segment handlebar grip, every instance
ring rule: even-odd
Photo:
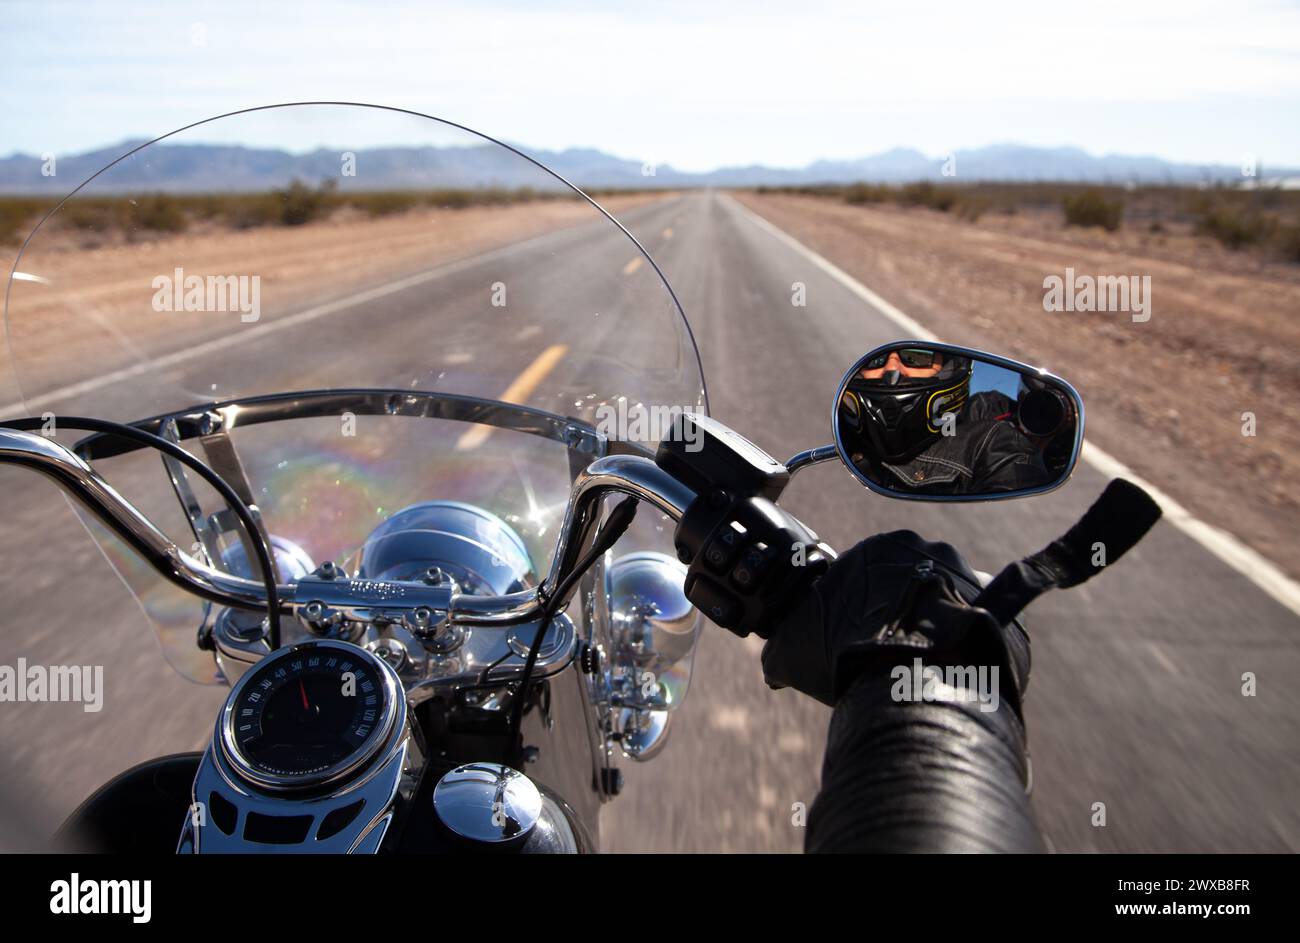
[[[1162,515],[1162,509],[1143,489],[1123,479],[1113,479],[1089,509],[1067,533],[1036,553],[1005,567],[973,603],[989,612],[1002,624],[1007,624],[1027,605],[1048,589],[1073,587],[1091,578],[1119,559],[1141,540]]]
[[[719,490],[698,498],[684,514],[674,534],[678,558],[689,566],[684,589],[689,600],[714,622],[742,637],[752,633],[768,639],[773,625],[793,604],[806,595],[808,586],[824,572],[836,553],[797,519],[763,496],[735,497]]]

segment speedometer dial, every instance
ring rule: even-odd
[[[324,640],[309,642],[276,652],[245,674],[229,698],[222,716],[221,744],[227,758],[239,773],[259,784],[274,787],[315,785],[339,778],[360,767],[380,749],[393,725],[396,692],[390,669],[368,652],[345,643]]]

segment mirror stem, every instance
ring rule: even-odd
[[[786,468],[792,476],[801,469],[813,465],[836,459],[838,456],[837,447],[831,444],[799,452],[785,463]]]

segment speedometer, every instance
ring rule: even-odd
[[[257,784],[277,788],[319,785],[338,780],[359,769],[380,750],[393,726],[400,687],[388,666],[370,653],[352,645],[330,640],[315,640],[277,651],[246,673],[229,696],[220,723],[220,744],[226,757],[237,772]]]

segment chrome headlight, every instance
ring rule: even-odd
[[[618,558],[607,570],[607,589],[611,621],[612,667],[625,673],[633,700],[670,710],[680,704],[688,691],[694,652],[703,623],[699,613],[686,597],[684,591],[686,568],[672,557],[656,552],[637,552]]]

